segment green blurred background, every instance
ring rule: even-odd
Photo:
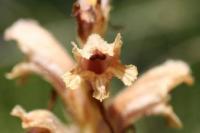
[[[124,43],[122,51],[122,59],[125,64],[135,64],[139,69],[140,74],[150,68],[163,62],[168,59],[182,59],[189,63],[192,69],[196,82],[191,88],[185,85],[180,86],[173,92],[171,102],[174,107],[174,109],[182,121],[184,125],[183,129],[180,130],[168,128],[162,117],[149,117],[139,120],[136,124],[136,130],[140,133],[200,133],[200,87],[199,83],[200,77],[200,71],[199,67],[200,63],[200,1],[198,0],[117,0],[113,0],[110,21],[110,25],[106,37],[107,41],[112,41],[117,33],[121,31]],[[6,80],[4,76],[6,72],[10,71],[14,64],[23,60],[23,56],[15,45],[15,42],[5,42],[3,39],[3,33],[6,27],[10,26],[15,21],[21,18],[30,18],[38,20],[43,26],[53,33],[56,38],[60,41],[69,52],[71,55],[71,47],[70,42],[76,38],[76,27],[75,20],[71,14],[72,0],[0,0],[0,133],[23,133],[19,120],[9,115],[12,108],[17,104],[22,105],[25,109],[30,110],[41,108],[47,108],[47,104],[51,90],[51,86],[39,77],[35,75],[32,75],[24,86],[17,85],[15,81]],[[58,117],[66,122],[71,121],[64,118],[68,116],[64,113],[61,101],[59,99],[53,111]],[[112,86],[112,94],[115,95],[122,87],[122,83],[117,80],[114,80]],[[123,27],[119,29],[113,28],[116,26]]]

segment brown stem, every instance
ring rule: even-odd
[[[56,102],[57,98],[57,94],[55,90],[56,89],[52,89],[51,91],[50,98],[48,104],[48,110],[52,110]]]
[[[99,109],[103,118],[105,122],[108,126],[110,130],[110,133],[114,133],[114,130],[110,121],[108,118],[106,110],[104,105],[103,102],[101,102],[97,100],[96,100],[99,107]]]

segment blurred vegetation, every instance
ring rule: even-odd
[[[121,31],[124,43],[122,53],[122,59],[124,63],[131,64],[135,64],[139,69],[140,74],[153,66],[154,66],[168,59],[183,59],[191,65],[196,82],[194,86],[190,87],[183,85],[177,87],[172,96],[172,103],[176,112],[183,122],[184,128],[180,130],[170,128],[166,126],[164,120],[160,117],[150,117],[139,120],[136,124],[137,133],[200,133],[200,106],[199,102],[200,98],[200,87],[199,83],[200,79],[200,21],[200,15],[199,0],[116,0],[112,0],[112,7],[110,23],[106,37],[107,41],[112,41],[117,32]],[[38,20],[43,26],[53,33],[56,38],[64,45],[71,55],[71,47],[70,42],[76,39],[76,26],[74,18],[71,15],[72,0],[0,0],[0,133],[9,133],[14,132],[19,133],[24,131],[21,128],[19,120],[10,116],[9,114],[14,105],[19,104],[28,110],[31,110],[41,108],[46,108],[51,89],[51,86],[39,77],[34,75],[30,77],[26,84],[23,86],[16,85],[16,81],[9,81],[5,79],[4,74],[10,70],[14,64],[23,60],[23,56],[15,45],[15,42],[5,42],[3,39],[3,31],[15,21],[21,18],[30,18]],[[54,110],[55,114],[63,120],[66,114],[63,113],[63,108],[60,100],[59,99]],[[121,89],[122,85],[118,80],[114,80],[112,87],[113,95],[115,94]],[[123,27],[119,29],[113,28],[117,26]]]

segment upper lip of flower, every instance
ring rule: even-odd
[[[79,49],[75,43],[72,43],[74,46],[73,52],[75,56],[79,66],[82,70],[84,70],[92,72],[96,74],[103,74],[115,60],[114,59],[115,54],[114,53],[114,48],[112,44],[109,44],[105,41],[98,35],[96,34],[92,34],[94,35],[91,35],[86,43],[83,48]],[[118,60],[117,57],[116,59]]]

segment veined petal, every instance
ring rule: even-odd
[[[81,57],[81,53],[80,50],[75,42],[71,42],[71,43],[73,47],[72,52],[74,56],[77,61],[78,62],[79,62]]]
[[[89,10],[90,6],[94,6],[92,7],[96,6],[97,0],[78,0],[78,1],[80,4],[81,9],[84,10]]]
[[[63,79],[67,88],[69,88],[73,90],[79,88],[83,85],[83,80],[81,76],[77,74],[75,74],[72,72],[68,72],[63,75]]]
[[[91,34],[93,35],[90,35],[86,43],[82,49],[79,49],[75,43],[72,43],[72,44],[74,47],[73,52],[75,56],[78,55],[79,55],[83,58],[87,59],[91,59],[90,58],[94,53],[95,55],[95,51],[98,51],[102,53],[103,54],[110,55],[108,56],[113,56],[114,54],[114,50],[113,48],[114,46],[108,43],[101,38],[100,35],[96,34]]]
[[[125,65],[119,64],[115,66],[112,68],[112,70],[113,74],[118,78],[122,80],[122,81],[125,85],[130,86],[133,82],[134,81],[136,80],[138,73],[137,68],[133,65]]]
[[[83,50],[79,48],[78,47],[76,43],[72,42],[73,48],[73,50],[72,51],[76,59],[78,62],[77,58],[78,59],[81,57],[87,59],[88,59],[92,56],[92,52],[89,52],[92,50]],[[94,49],[93,47],[92,51]]]
[[[113,43],[112,42],[114,54],[117,56],[119,56],[121,52],[122,43],[123,43],[121,39],[121,35],[122,34],[118,33]]]
[[[102,103],[103,99],[110,97],[109,96],[108,86],[109,84],[109,79],[106,78],[102,76],[99,76],[93,83],[92,81],[92,86],[94,90],[93,95],[93,97],[101,101]]]

